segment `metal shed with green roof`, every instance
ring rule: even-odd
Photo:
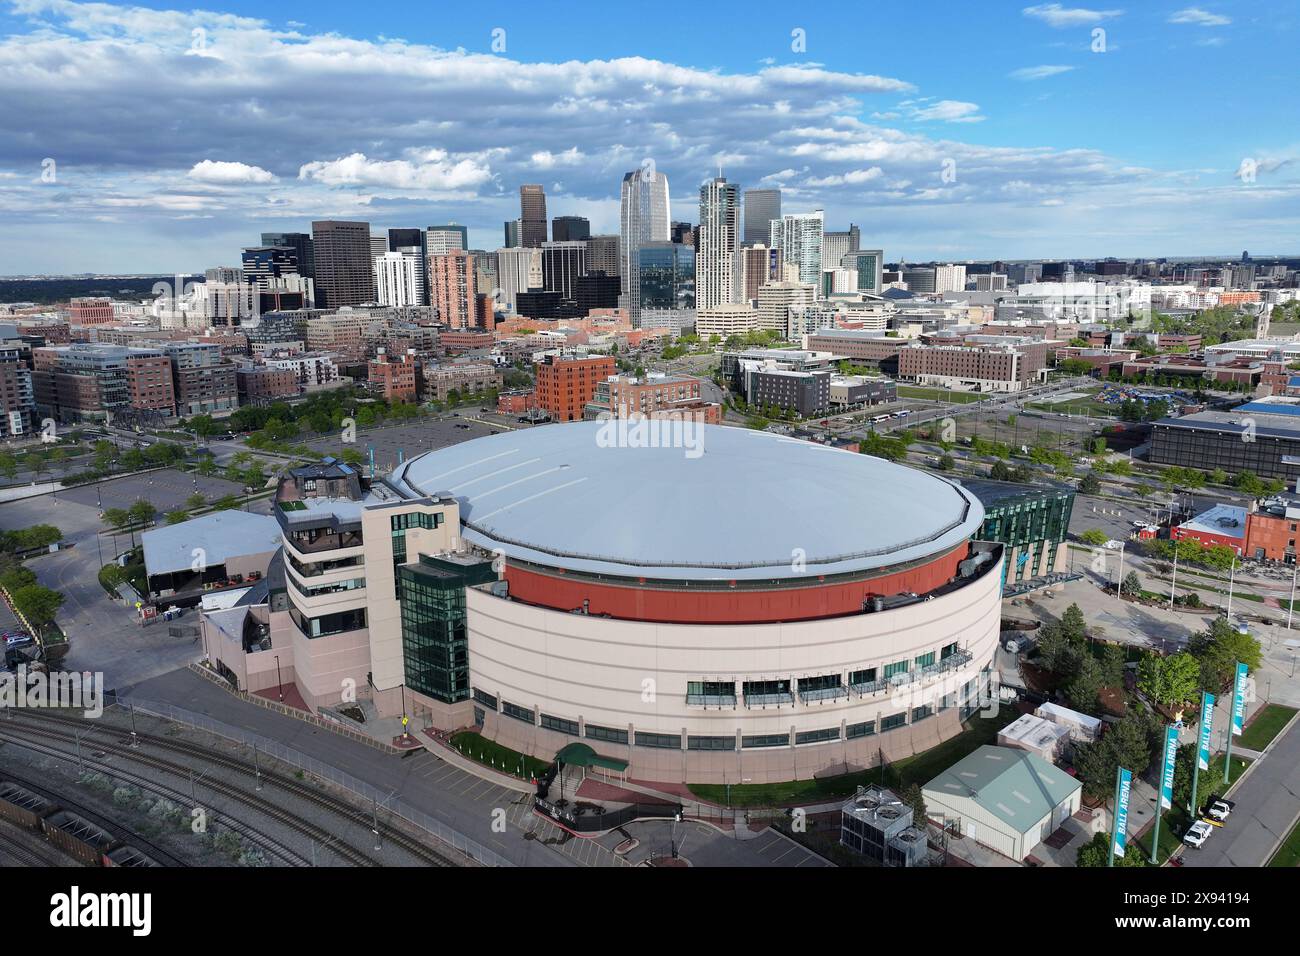
[[[1032,752],[985,744],[926,784],[922,791],[930,817],[943,816],[946,824],[957,824],[962,834],[1014,860],[1022,860],[1079,809],[1082,786],[1078,780]]]

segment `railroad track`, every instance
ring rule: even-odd
[[[42,857],[23,843],[0,828],[0,857],[7,857],[16,861],[19,866],[41,868],[47,868],[53,864],[47,859]]]
[[[251,794],[239,787],[216,778],[206,778],[203,786],[247,806],[321,845],[328,845],[337,856],[354,866],[373,867],[381,865],[378,861],[356,848],[339,840],[336,835],[261,797]],[[183,778],[192,777],[193,768],[149,755],[127,745],[98,741],[93,745],[101,750],[156,770]],[[12,740],[24,746],[32,746],[23,736],[28,734],[65,744],[75,744],[75,736],[55,730],[27,725],[20,728],[7,724],[0,727],[0,739]],[[32,749],[64,759],[77,760],[76,756],[66,750],[36,745]],[[92,764],[107,774],[121,776],[120,771],[113,766],[96,761]],[[183,793],[179,798],[187,806],[192,800]]]
[[[325,793],[283,774],[261,770],[262,784],[270,784],[321,809],[371,831],[376,823],[371,818],[344,800]],[[243,777],[255,777],[254,771],[247,762],[198,744],[148,733],[137,733],[138,742],[180,754],[233,771]],[[378,822],[380,836],[429,866],[452,867],[463,864],[414,838],[392,824]],[[54,714],[45,711],[39,717],[24,713],[14,717],[20,724],[28,727],[45,722],[83,728],[86,733],[119,738],[130,733],[122,728],[93,726],[83,719]],[[138,755],[140,751],[121,744],[115,744],[129,755]],[[379,865],[367,856],[369,863],[360,865]]]
[[[104,830],[112,836],[130,844],[163,866],[183,867],[187,864],[133,831],[116,823],[108,821],[100,814],[50,790],[41,783],[14,771],[9,765],[0,772],[0,778],[16,784],[65,810],[73,813]],[[127,783],[131,783],[172,799],[181,796],[180,792],[121,771],[114,770],[113,775]]]

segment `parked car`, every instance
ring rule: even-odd
[[[6,632],[4,635],[4,641],[6,648],[13,648],[27,646],[34,643],[34,638],[29,634],[18,632]]]
[[[1206,809],[1205,816],[1214,821],[1222,822],[1226,820],[1232,811],[1233,807],[1229,802],[1222,800],[1214,800]]]
[[[1213,832],[1214,828],[1208,823],[1202,820],[1197,820],[1188,829],[1183,839],[1184,843],[1195,848],[1200,848]]]

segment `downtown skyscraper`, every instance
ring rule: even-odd
[[[820,287],[823,257],[822,250],[824,227],[824,214],[821,209],[808,214],[788,214],[771,223],[771,245],[780,251],[780,262],[797,268],[797,282]]]
[[[546,201],[543,186],[539,184],[528,184],[520,186],[520,197],[519,244],[524,247],[537,248],[547,241],[547,226]]]
[[[777,189],[750,189],[744,191],[744,207],[743,240],[745,244],[768,243],[770,234],[770,222],[781,219],[781,191]]]
[[[719,176],[704,183],[700,191],[699,240],[696,255],[696,308],[700,311],[724,304],[744,302],[744,294],[739,255],[740,225],[740,191],[738,185],[726,181],[725,177]]]
[[[641,285],[640,276],[640,250],[646,243],[670,241],[670,200],[668,179],[665,174],[649,166],[624,174],[621,190],[620,215],[620,270],[623,301],[633,325],[639,325]]]

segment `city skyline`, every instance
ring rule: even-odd
[[[698,11],[668,3],[663,23],[647,26],[629,13],[583,8],[583,30],[560,31],[536,11],[450,12],[435,23],[413,22],[381,4],[365,13],[313,9],[311,23],[259,19],[237,0],[213,12],[40,0],[0,4],[0,115],[9,134],[0,144],[0,209],[12,226],[0,245],[5,274],[168,273],[227,263],[263,231],[302,231],[314,219],[368,220],[374,231],[455,220],[468,226],[472,248],[498,248],[502,221],[518,218],[519,186],[537,182],[547,191],[549,215],[585,216],[594,234],[618,233],[621,176],[649,159],[676,184],[671,219],[697,221],[697,187],[719,172],[743,189],[780,187],[785,212],[825,211],[828,231],[860,225],[864,245],[885,248],[891,259],[937,260],[1235,255],[1242,249],[1283,254],[1292,247],[1300,194],[1293,128],[1267,90],[1289,88],[1285,52],[1298,23],[1283,5],[1092,9],[1054,4],[999,4],[973,19],[947,3],[894,22],[900,43],[875,45],[867,58],[830,10],[769,16],[771,27],[713,47],[684,29]],[[925,43],[912,42],[927,12]]]

